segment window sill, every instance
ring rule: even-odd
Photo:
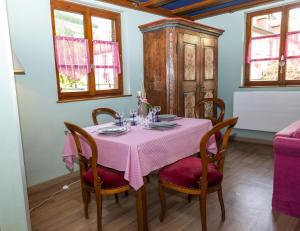
[[[58,103],[67,103],[72,102],[85,101],[94,100],[103,99],[116,98],[131,97],[132,95],[130,94],[128,95],[119,95],[103,96],[99,96],[89,97],[83,98],[85,97],[73,99],[61,99],[56,102]]]

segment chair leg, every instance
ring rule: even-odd
[[[192,197],[191,193],[190,195],[189,193],[187,196],[188,203],[191,203]]]
[[[84,212],[86,220],[87,219],[89,218],[88,213],[88,206],[89,202],[88,193],[85,189],[82,189],[82,195],[84,207]]]
[[[115,202],[118,203],[119,203],[119,201],[118,194],[114,194],[115,198]]]
[[[223,197],[222,192],[222,188],[218,190],[218,196],[221,209],[222,215],[222,221],[225,221],[225,209]]]
[[[166,207],[166,200],[165,195],[164,188],[160,182],[159,183],[159,194],[161,206],[160,219],[161,223],[163,221],[165,217]]]
[[[82,187],[81,186],[82,195],[82,199],[83,203],[85,203],[86,197],[86,190]]]
[[[102,195],[97,195],[97,194],[96,192],[96,197],[97,213],[97,229],[98,231],[102,231]]]
[[[206,209],[206,194],[203,195],[200,195],[199,199],[200,205],[201,222],[202,224],[202,231],[207,231],[207,224]]]
[[[129,193],[130,192],[126,191],[124,193],[127,198],[129,194]]]
[[[91,193],[87,191],[86,194],[87,192],[87,203],[89,204],[91,200]]]

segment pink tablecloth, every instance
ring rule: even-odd
[[[95,138],[98,148],[98,163],[104,166],[125,172],[125,178],[136,191],[144,184],[143,177],[153,171],[161,168],[193,154],[199,151],[199,144],[202,137],[212,126],[211,121],[202,119],[189,119],[185,118],[177,121],[178,124],[183,125],[172,129],[163,131],[153,130],[147,130],[139,126],[132,127],[131,131],[123,135],[114,137],[112,136],[99,135],[95,132],[99,126],[84,128]],[[63,153],[63,157],[69,169],[73,167],[73,162],[77,154],[72,136],[69,133],[66,137]],[[91,153],[84,141],[82,141],[82,147],[86,157],[90,157]],[[216,150],[216,144],[213,136],[211,142],[208,148],[213,154]]]

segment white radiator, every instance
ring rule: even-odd
[[[238,125],[237,123],[236,128],[254,130],[272,132],[277,132],[296,120],[300,119],[300,91],[291,91],[287,92],[277,91],[264,92],[234,92],[233,107],[233,112],[234,116],[239,116]]]

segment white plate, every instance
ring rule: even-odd
[[[161,121],[170,121],[174,120],[177,116],[176,115],[168,114],[160,114],[162,115],[158,115],[158,119]]]
[[[100,128],[96,131],[100,134],[112,134],[126,132],[127,130],[127,128],[126,127],[116,126],[109,126],[111,127],[106,127]]]
[[[164,121],[166,122],[158,122],[150,123],[149,126],[153,128],[153,127],[168,128],[177,126],[177,123],[173,122],[168,122]]]

